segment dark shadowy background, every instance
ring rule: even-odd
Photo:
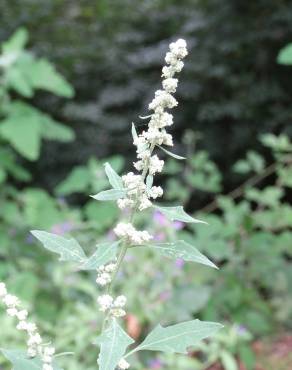
[[[75,87],[76,95],[73,101],[61,101],[50,94],[39,93],[35,99],[35,104],[75,129],[77,133],[77,140],[66,146],[50,142],[45,145],[40,161],[32,166],[37,185],[52,189],[75,164],[84,163],[91,154],[101,157],[114,153],[128,155],[131,142],[129,131],[132,120],[139,124],[138,115],[147,114],[147,106],[160,82],[160,70],[163,63],[163,56],[170,41],[179,37],[187,38],[190,52],[178,92],[179,106],[175,113],[176,123],[174,127],[177,143],[187,127],[204,134],[199,146],[207,150],[223,172],[227,188],[232,188],[234,179],[229,173],[230,167],[246,150],[258,148],[257,135],[263,132],[292,133],[291,125],[292,107],[291,69],[276,64],[276,57],[280,49],[292,39],[292,2],[288,0],[205,0],[201,1],[191,0],[151,0],[147,1],[135,0],[67,0],[52,1],[42,0],[1,0],[0,5],[0,41],[7,39],[18,26],[25,26],[30,32],[30,46],[36,54],[49,58]]]

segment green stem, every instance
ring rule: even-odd
[[[112,278],[107,290],[107,294],[110,294],[114,284],[114,282],[118,273],[119,272],[128,249],[132,246],[128,245],[127,241],[124,241],[121,248],[120,252],[118,256],[116,269],[113,273]],[[129,216],[129,222],[132,223],[134,219],[135,215],[137,211],[137,206],[138,200],[137,198],[134,206],[135,207],[133,207]],[[149,169],[149,160],[148,160],[144,169],[143,170],[142,175],[142,180],[144,183]],[[108,321],[110,315],[106,315],[103,321],[102,328],[102,332],[105,330],[107,321]],[[152,143],[149,150],[150,154],[150,158],[155,147],[155,143]]]

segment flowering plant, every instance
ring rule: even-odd
[[[173,124],[173,117],[167,110],[175,107],[178,103],[172,94],[176,91],[178,79],[173,77],[182,70],[184,64],[182,60],[188,54],[185,41],[180,39],[170,45],[170,50],[165,57],[166,65],[162,70],[163,81],[162,85],[163,89],[157,91],[149,107],[151,114],[143,119],[149,119],[148,128],[138,135],[133,124],[132,129],[133,142],[137,149],[137,160],[134,164],[137,173],[132,172],[120,177],[109,164],[105,164],[105,171],[112,189],[101,192],[91,197],[100,201],[116,201],[125,219],[118,223],[113,230],[116,237],[116,241],[106,241],[98,244],[96,252],[88,258],[83,249],[75,239],[36,230],[32,231],[33,235],[42,242],[45,248],[60,255],[60,260],[75,262],[80,270],[93,270],[97,273],[96,282],[104,291],[97,299],[99,309],[104,315],[101,332],[95,343],[101,347],[97,362],[100,370],[128,369],[130,365],[128,361],[130,356],[140,351],[160,351],[174,353],[186,353],[188,348],[203,339],[215,333],[222,326],[217,323],[194,320],[166,327],[158,326],[139,344],[133,347],[134,340],[120,327],[118,319],[126,315],[126,295],[115,296],[113,287],[128,249],[138,247],[151,248],[164,256],[195,262],[217,268],[211,261],[190,244],[182,240],[170,243],[152,242],[153,236],[146,230],[138,230],[135,221],[138,213],[152,207],[171,220],[189,223],[203,223],[193,218],[186,213],[181,206],[169,207],[153,204],[152,201],[163,195],[163,189],[159,186],[153,186],[154,175],[162,171],[164,163],[154,151],[160,149],[179,160],[183,158],[168,151],[163,146],[173,146],[172,136],[165,129]],[[35,325],[27,321],[27,311],[20,309],[19,299],[7,293],[5,283],[0,284],[0,296],[7,309],[7,314],[16,317],[19,321],[17,329],[27,331],[28,337],[28,353],[3,350],[4,355],[12,362],[15,370],[31,369],[54,370],[59,369],[54,360],[55,349],[50,345],[44,344]]]

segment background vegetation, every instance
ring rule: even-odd
[[[123,281],[129,294],[129,307],[133,308],[125,323],[132,336],[142,337],[145,328],[158,321],[168,323],[196,317],[224,322],[227,330],[214,340],[197,349],[192,357],[154,357],[141,359],[141,369],[207,369],[217,361],[227,370],[237,369],[236,360],[242,361],[248,370],[255,368],[256,358],[264,370],[291,368],[292,358],[284,355],[263,365],[256,343],[273,342],[279,335],[286,344],[292,327],[292,279],[291,268],[292,248],[291,165],[292,67],[287,58],[276,60],[281,49],[292,40],[291,1],[221,1],[217,0],[145,1],[137,0],[77,1],[11,0],[0,3],[1,78],[0,165],[0,280],[6,280],[9,287],[30,305],[48,337],[54,338],[59,351],[74,351],[76,356],[64,358],[64,368],[94,370],[96,355],[89,345],[97,335],[98,315],[94,302],[97,294],[93,276],[75,273],[70,265],[60,265],[34,242],[29,233],[30,229],[39,228],[66,235],[71,232],[92,252],[96,241],[108,236],[108,228],[117,218],[116,208],[89,200],[88,195],[107,187],[102,164],[107,159],[118,172],[128,167],[134,154],[129,133],[132,120],[139,126],[144,124],[137,117],[146,113],[146,107],[159,83],[162,58],[169,42],[177,36],[186,37],[191,51],[178,92],[179,107],[176,111],[174,130],[177,152],[188,157],[184,165],[168,159],[167,174],[161,179],[166,185],[169,203],[183,200],[187,209],[210,223],[208,228],[186,228],[179,224],[169,225],[161,214],[154,214],[151,226],[159,239],[171,238],[175,228],[220,266],[220,272],[184,265],[178,259],[173,266],[145,251],[142,268],[135,253],[128,256],[128,268],[122,273],[130,277]],[[3,326],[0,346],[23,347],[23,338],[15,333],[12,322],[0,318]],[[27,29],[31,38],[22,29],[7,43],[7,39],[20,27]],[[269,355],[277,351],[268,343]]]

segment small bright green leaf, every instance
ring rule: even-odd
[[[195,262],[209,266],[213,268],[217,268],[217,266],[201,253],[192,245],[182,240],[179,240],[172,243],[158,243],[149,246],[157,250],[161,254],[167,257],[174,258],[181,258],[186,261],[190,261]]]
[[[113,319],[108,329],[99,337],[98,341],[100,344],[100,352],[98,361],[99,365],[99,370],[114,370],[119,362],[122,358],[128,346],[135,342],[132,338],[128,336],[126,332],[120,327],[115,319]]]
[[[246,366],[247,370],[252,370],[254,369],[255,361],[255,355],[251,347],[247,344],[244,343],[239,346],[239,351],[238,349],[240,359],[244,364]]]
[[[224,350],[221,350],[220,353],[221,360],[224,368],[226,370],[238,370],[237,362],[236,361],[232,354]]]
[[[184,210],[182,206],[167,207],[157,206],[153,206],[172,221],[180,221],[188,223],[202,223],[206,224],[206,222],[196,219],[195,219],[187,214]]]
[[[186,158],[173,153],[169,151],[162,147],[163,146],[158,145],[158,147],[162,150],[168,155],[176,159],[181,160],[185,160]]]
[[[39,240],[40,240],[45,248],[53,252],[60,254],[60,261],[72,261],[82,263],[86,260],[86,256],[83,250],[77,241],[73,238],[67,239],[58,235],[46,232],[44,231],[34,230],[30,232]]]
[[[56,190],[57,194],[66,195],[78,192],[82,192],[86,191],[90,184],[91,178],[91,176],[89,170],[84,166],[76,166],[70,173],[65,180],[62,181],[56,188]]]
[[[138,136],[134,123],[132,123],[132,127],[131,131],[132,133],[133,141],[136,142],[138,138]]]
[[[117,189],[109,189],[111,190],[102,191],[95,195],[92,195],[91,197],[97,200],[104,201],[119,200],[118,199],[122,198],[126,195],[126,191],[125,190]]]
[[[123,183],[122,179],[115,171],[111,166],[109,163],[105,163],[105,171],[109,181],[113,189],[123,189]]]
[[[37,88],[46,90],[60,96],[70,98],[74,96],[74,91],[72,87],[65,79],[62,75],[58,73],[54,66],[48,61],[44,59],[39,59],[34,61],[31,68],[28,72],[30,73],[30,79],[34,87]]]
[[[48,116],[43,115],[42,128],[42,137],[49,140],[55,140],[61,142],[69,142],[75,139],[75,135],[74,131],[70,128],[56,121],[55,121]]]
[[[187,353],[187,349],[202,340],[214,334],[223,327],[221,324],[210,322],[206,322],[198,320],[193,320],[166,327],[165,328],[159,325],[148,335],[142,343],[127,355],[127,356],[135,352],[143,350],[160,351],[171,353]]]
[[[280,51],[277,58],[277,62],[280,64],[287,65],[292,65],[292,43],[290,43],[283,48]]]
[[[28,40],[28,34],[27,30],[23,28],[20,28],[17,30],[13,34],[7,41],[3,43],[2,48],[3,52],[6,53],[17,52],[22,50],[25,46]]]
[[[153,175],[151,175],[149,174],[146,179],[146,186],[147,192],[149,192],[153,184]]]
[[[20,153],[21,155],[30,160],[35,160],[39,157],[41,138],[41,130],[42,132],[41,124],[38,117],[35,115],[30,115],[28,116],[19,117],[17,116],[11,116],[1,122],[0,127],[0,135],[5,139],[10,142],[14,149]]]
[[[7,71],[6,76],[7,84],[17,92],[22,95],[26,97],[32,97],[34,92],[30,82],[17,65],[10,67]]]
[[[2,168],[0,166],[0,184],[4,183],[6,179],[7,175],[6,176],[6,171]]]
[[[81,269],[86,270],[95,270],[100,266],[108,263],[109,262],[114,260],[116,256],[117,252],[117,248],[119,244],[119,240],[115,242],[106,242],[98,244],[96,252],[83,263],[80,267]]]
[[[43,365],[42,361],[38,358],[30,359],[27,356],[26,352],[18,350],[14,350],[0,349],[3,354],[13,365],[13,370],[41,370],[43,369]],[[60,367],[53,363],[53,370],[61,370]]]

